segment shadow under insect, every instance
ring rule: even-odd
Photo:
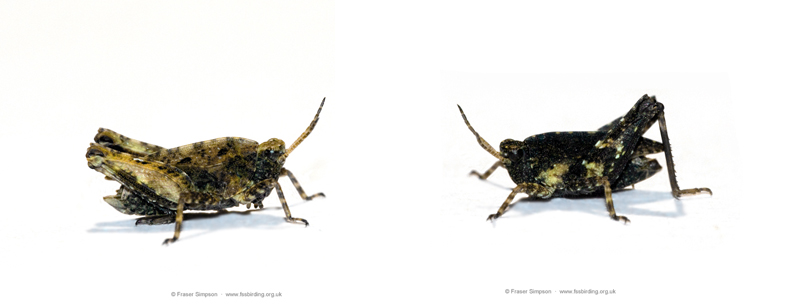
[[[614,192],[615,206],[629,215],[677,218],[686,215],[682,201],[673,198],[671,192],[648,191],[629,189]],[[578,196],[566,196],[557,198],[541,199],[530,196],[525,197],[511,203],[508,208],[522,215],[532,215],[552,211],[582,212],[602,217],[609,215],[603,203],[604,199],[603,191],[595,194]],[[674,209],[668,211],[647,209],[641,206],[653,203],[662,202],[671,199],[674,204]],[[513,218],[513,214],[506,217]]]
[[[183,229],[191,232],[182,239],[187,239],[217,231],[226,231],[243,228],[252,229],[271,229],[286,223],[284,217],[261,213],[268,210],[281,210],[281,207],[268,207],[257,210],[237,211],[193,212],[185,212],[183,218]],[[143,217],[131,220],[127,220],[104,222],[99,222],[87,232],[94,233],[165,233],[174,231],[174,215],[164,217],[171,218],[171,223],[166,219],[162,219],[157,222],[150,222],[154,217]],[[197,229],[201,232],[193,232]]]

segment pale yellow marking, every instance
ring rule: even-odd
[[[600,149],[604,148],[608,146],[608,142],[605,141],[607,140],[599,140],[595,145],[596,148],[600,148]]]
[[[563,183],[561,176],[569,170],[569,166],[565,164],[556,164],[550,169],[541,173],[537,178],[542,181],[548,186],[552,186]]]
[[[585,166],[587,170],[586,178],[597,177],[601,177],[603,172],[604,168],[603,164],[599,163],[591,162],[593,163],[586,163]]]

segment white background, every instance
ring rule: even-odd
[[[752,7],[705,0],[651,6],[627,2],[543,4],[496,3],[479,5],[450,1],[385,4],[346,1],[270,2],[146,2],[82,1],[63,3],[26,1],[0,3],[0,135],[4,204],[0,220],[0,299],[20,303],[79,301],[90,304],[177,303],[253,303],[314,304],[337,302],[414,302],[594,304],[758,301],[762,303],[796,301],[792,277],[797,273],[793,189],[793,138],[785,137],[795,112],[798,62],[794,16],[789,8],[766,1]],[[167,148],[222,136],[294,141],[310,122],[322,97],[328,97],[316,129],[286,162],[308,193],[325,192],[327,198],[303,202],[287,180],[282,182],[294,216],[310,220],[309,228],[285,223],[275,194],[263,201],[269,209],[186,221],[179,242],[164,248],[159,243],[172,235],[173,225],[133,227],[133,216],[120,214],[101,200],[119,187],[85,166],[84,151],[100,126]],[[626,112],[646,92],[663,101],[681,187],[710,187],[715,194],[672,200],[665,170],[630,191],[614,193],[617,212],[633,220],[628,226],[609,220],[602,199],[521,201],[495,223],[483,221],[502,204],[513,184],[501,168],[486,182],[466,175],[471,170],[485,171],[493,162],[464,125],[454,104],[461,104],[476,130],[492,144],[544,132],[595,129]],[[170,297],[175,292],[282,292],[279,299]],[[506,289],[566,290],[573,289],[616,290],[615,295],[512,295]],[[659,140],[656,127],[646,136]]]

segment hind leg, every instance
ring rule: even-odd
[[[134,155],[135,156],[144,156],[165,150],[167,150],[159,146],[140,141],[130,138],[108,129],[100,128],[94,139],[95,142],[108,148]]]
[[[681,189],[678,185],[675,173],[675,168],[670,146],[663,109],[658,115],[659,126],[664,147],[664,151],[666,158],[668,174],[673,196],[679,198],[684,195],[695,195],[705,193],[712,195],[712,191],[708,188],[701,188]]]

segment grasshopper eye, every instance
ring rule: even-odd
[[[511,139],[507,139],[500,143],[500,149],[502,157],[508,161],[515,162],[521,159],[525,153],[523,150],[524,148],[524,143]]]
[[[273,150],[269,150],[268,157],[269,155],[269,158],[274,160],[279,158],[283,153],[281,151]]]
[[[521,155],[519,151],[517,150],[511,150],[507,152],[504,152],[505,157],[512,161],[516,162],[517,161],[521,158]]]

